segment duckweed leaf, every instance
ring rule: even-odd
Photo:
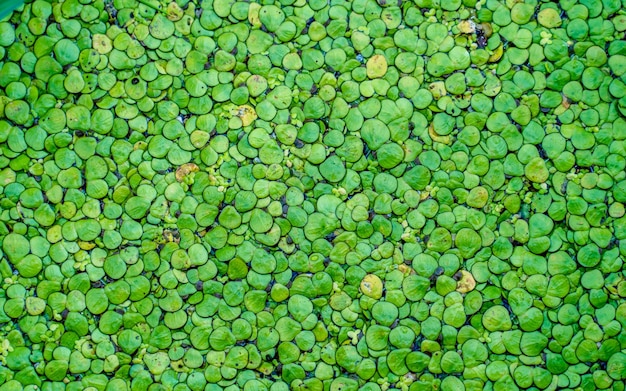
[[[0,390],[42,389],[309,390],[619,389],[625,379],[623,351],[626,286],[623,274],[626,112],[624,18],[618,1],[517,2],[513,1],[271,1],[261,4],[233,0],[199,1],[8,1],[0,3]]]

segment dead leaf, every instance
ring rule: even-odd
[[[404,274],[408,273],[413,274],[413,272],[412,268],[405,264],[401,264],[398,266],[398,270],[402,272]]]
[[[174,1],[171,1],[167,8],[167,18],[172,21],[176,21],[180,20],[183,16],[183,11],[179,5]]]
[[[80,248],[87,251],[92,249],[95,248],[96,244],[92,242],[79,241],[78,243]]]
[[[163,231],[163,238],[165,242],[172,242],[179,243],[180,241],[180,236],[177,230],[173,231],[168,229]]]
[[[502,44],[500,44],[493,52],[489,58],[488,62],[495,62],[499,61],[502,57],[504,53],[504,48]]]
[[[467,20],[463,20],[465,21],[461,21],[458,25],[459,31],[464,34],[471,34],[476,32],[476,25],[473,21]]]
[[[428,127],[429,135],[433,141],[445,144],[449,144],[451,140],[450,136],[448,135],[444,136],[438,135],[434,129],[433,123]]]
[[[476,282],[472,274],[464,270],[460,271],[461,276],[457,282],[457,287],[456,291],[463,293],[467,293],[473,290],[476,286]]]
[[[182,182],[186,176],[193,172],[198,172],[199,170],[199,166],[194,163],[186,163],[179,167],[176,171],[175,175],[176,179],[178,182]]]
[[[367,61],[366,67],[366,71],[368,78],[373,79],[382,77],[387,73],[388,65],[385,56],[377,54],[373,56]]]
[[[242,126],[246,126],[250,125],[253,121],[257,119],[257,115],[255,110],[252,106],[248,105],[242,105],[231,111],[231,114],[239,117],[242,121]]]

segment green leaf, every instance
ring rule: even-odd
[[[14,10],[20,7],[24,2],[24,0],[5,0],[1,2],[0,3],[0,20],[11,14]]]

